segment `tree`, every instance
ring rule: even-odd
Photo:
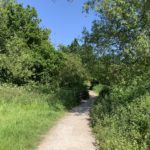
[[[146,1],[133,0],[129,1],[119,0],[103,0],[105,1],[97,0],[88,0],[84,7],[87,12],[90,9],[94,10],[99,18],[93,24],[91,33],[85,33],[85,38],[88,43],[93,47],[95,51],[99,53],[98,57],[104,57],[108,55],[113,55],[106,60],[110,62],[109,64],[114,64],[117,68],[112,68],[111,66],[112,72],[116,71],[118,67],[121,68],[117,75],[111,80],[114,81],[119,75],[122,80],[118,81],[121,82],[125,81],[128,82],[130,78],[131,80],[140,73],[142,74],[146,71],[147,72],[149,67],[150,53],[149,54],[150,46],[150,40],[149,36],[150,34],[149,27],[150,21],[149,17],[150,7],[150,2],[146,0]],[[125,75],[128,70],[130,72],[127,76]]]
[[[83,65],[81,59],[78,55],[74,55],[73,53],[63,53],[64,58],[63,63],[63,67],[60,73],[61,82],[61,86],[64,87],[76,88],[82,86],[84,82],[87,78],[88,76],[86,70]]]
[[[69,49],[71,53],[78,53],[80,50],[80,46],[77,39],[75,38],[71,44],[70,43]]]
[[[1,39],[0,48],[0,77],[1,81],[6,82],[11,82],[20,85],[27,83],[31,80],[42,83],[51,83],[56,80],[56,76],[59,72],[59,66],[61,66],[61,62],[62,56],[57,52],[49,41],[49,37],[50,31],[47,29],[43,29],[39,26],[40,20],[37,15],[36,9],[27,6],[27,8],[23,8],[23,6],[19,4],[7,3],[6,7],[1,8],[0,18],[4,20],[0,25],[0,41]]]

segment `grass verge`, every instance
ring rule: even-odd
[[[66,108],[64,105],[64,101],[61,101],[61,99],[55,95],[32,91],[27,90],[21,87],[1,86],[0,87],[0,150],[31,150],[35,149],[38,143],[42,137],[41,135],[45,133],[49,128],[53,126],[56,121],[61,117],[62,117],[66,110]]]

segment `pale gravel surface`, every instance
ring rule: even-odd
[[[64,118],[63,118],[59,121],[58,122],[55,127],[52,128],[47,134],[43,140],[40,144],[37,149],[40,150],[96,150],[95,141],[95,140],[92,134],[89,121],[89,110],[93,102],[96,95],[94,92],[90,91],[90,96],[91,98],[87,101],[83,101],[81,105],[72,109],[72,111],[66,114]]]

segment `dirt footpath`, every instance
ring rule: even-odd
[[[89,123],[89,110],[91,106],[96,95],[94,92],[90,91],[90,99],[86,101],[83,101],[81,105],[72,109],[72,111],[66,114],[66,116],[59,121],[58,122],[55,127],[50,130],[41,143],[38,147],[38,150],[96,150],[95,141],[95,140],[91,132],[91,129]]]

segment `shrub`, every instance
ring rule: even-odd
[[[121,150],[149,150],[150,148],[150,122],[149,118],[150,114],[149,108],[150,110],[150,96],[149,87],[147,82],[143,82],[143,84],[139,83],[138,87],[133,85],[133,84],[127,87],[119,86],[114,86],[110,92],[110,94],[109,95],[107,91],[104,95],[101,95],[103,92],[104,87],[100,93],[100,95],[91,111],[92,125],[94,127],[94,131],[96,134],[97,139],[100,144],[101,149],[108,150],[118,149]]]

